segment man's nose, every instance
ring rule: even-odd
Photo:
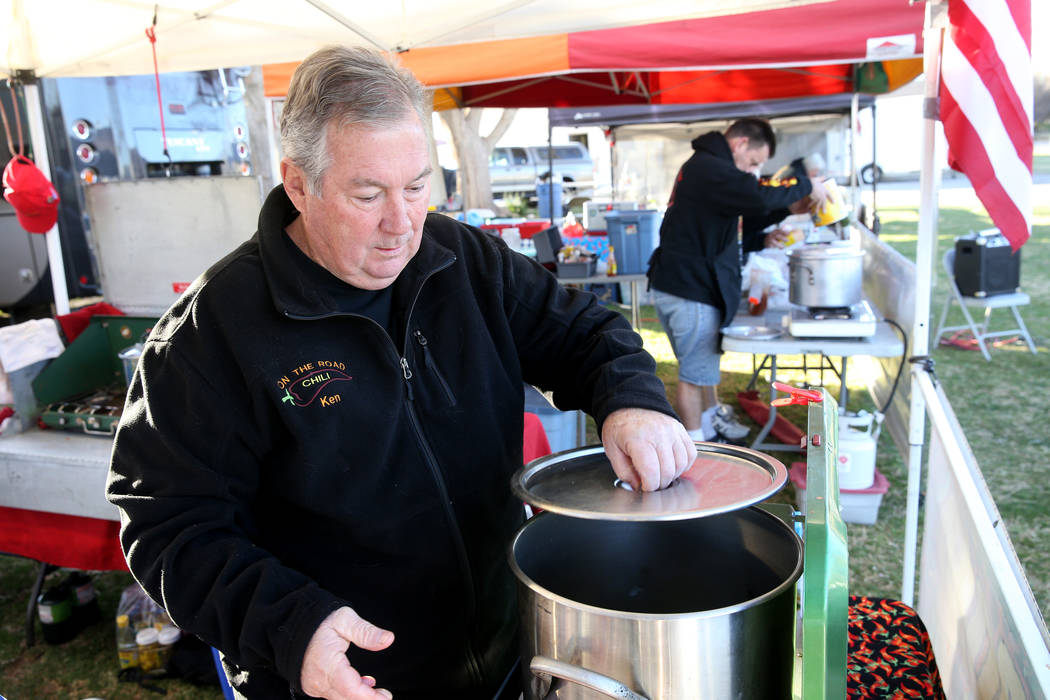
[[[411,222],[408,212],[408,203],[401,197],[393,196],[386,199],[381,222],[381,229],[388,232],[400,234],[411,228]]]

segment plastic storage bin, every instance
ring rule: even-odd
[[[872,525],[876,523],[882,498],[888,490],[889,483],[882,473],[876,470],[874,476],[874,482],[870,488],[854,490],[840,488],[839,497],[840,513],[844,522],[849,523]],[[795,487],[798,504],[801,511],[805,512],[806,504],[806,463],[793,463],[788,472]]]
[[[553,187],[554,214],[552,217],[551,208],[552,194],[551,196],[552,183],[538,183],[536,186],[538,213],[539,217],[548,219],[559,218],[562,216],[562,182],[554,182]]]
[[[583,214],[583,227],[589,231],[607,231],[607,226],[605,216],[609,211],[632,210],[638,210],[638,205],[634,202],[602,202],[591,200],[584,203]]]
[[[558,452],[578,447],[577,431],[579,411],[561,411],[556,408],[533,386],[526,384],[524,388],[525,392],[524,410],[536,414],[543,425],[552,452]]]
[[[652,251],[657,247],[659,228],[662,217],[660,211],[652,210],[622,211],[606,211],[605,219],[609,244],[614,247],[619,274],[638,274],[646,272]]]

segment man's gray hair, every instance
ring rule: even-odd
[[[281,144],[285,155],[305,173],[307,187],[311,194],[319,195],[324,174],[331,162],[327,141],[327,127],[331,122],[342,126],[356,125],[368,128],[396,126],[414,111],[429,137],[430,99],[425,89],[412,73],[381,52],[369,48],[333,46],[318,50],[308,57],[297,67],[290,82],[280,122]]]

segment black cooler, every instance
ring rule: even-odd
[[[956,283],[961,293],[966,296],[982,297],[1019,291],[1020,265],[1020,250],[1013,252],[1007,239],[996,228],[958,237],[955,242],[954,275]]]

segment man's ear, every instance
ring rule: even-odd
[[[300,167],[299,167],[288,158],[282,158],[280,165],[280,169],[285,191],[292,203],[299,211],[303,210],[307,193],[307,182],[305,174]]]

